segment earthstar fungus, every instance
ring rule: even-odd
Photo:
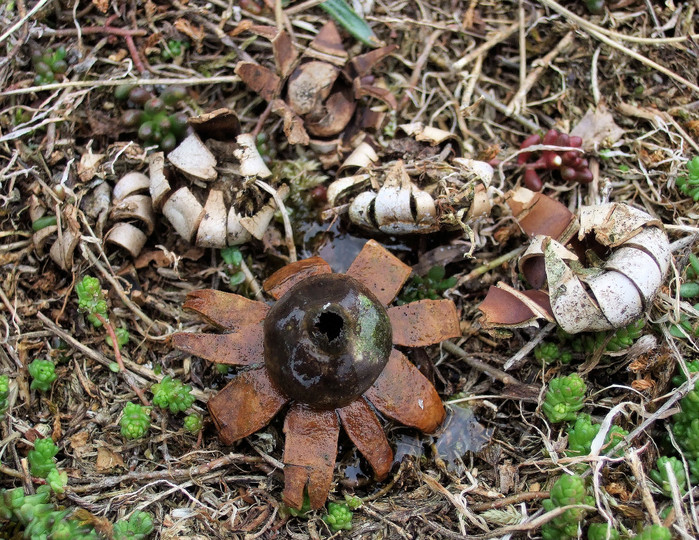
[[[264,290],[277,301],[271,308],[265,303],[212,289],[191,292],[183,307],[196,312],[226,333],[178,333],[172,343],[179,349],[211,361],[243,368],[223,390],[209,400],[208,407],[224,444],[231,444],[263,428],[288,403],[285,424],[284,472],[285,484],[283,498],[288,505],[300,509],[306,489],[313,509],[323,507],[332,483],[340,424],[371,466],[377,479],[386,478],[394,456],[374,409],[393,420],[428,433],[435,431],[446,415],[436,389],[396,347],[422,347],[461,335],[455,305],[449,300],[425,300],[388,308],[410,274],[411,268],[370,239],[345,274],[333,274],[325,261],[317,256],[284,266],[264,282]]]

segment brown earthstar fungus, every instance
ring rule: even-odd
[[[523,231],[531,237],[531,244],[519,260],[520,271],[534,289],[519,291],[502,282],[490,288],[479,308],[482,313],[481,324],[486,328],[515,328],[539,325],[535,320],[541,318],[556,323],[567,333],[596,332],[624,327],[638,319],[649,309],[668,272],[672,258],[669,241],[660,221],[647,213],[626,203],[608,203],[581,207],[578,216],[573,215],[565,205],[545,195],[521,188],[506,194],[506,200]]]
[[[240,61],[234,70],[247,86],[268,102],[271,112],[283,118],[283,129],[290,144],[311,145],[326,166],[338,165],[339,161],[335,151],[341,141],[364,129],[378,129],[384,121],[385,112],[357,106],[363,97],[377,98],[394,110],[397,105],[395,97],[372,73],[374,67],[396,49],[397,45],[388,45],[350,59],[335,24],[329,21],[320,30],[300,58],[288,33],[269,26],[242,24],[233,32],[249,31],[271,40],[276,68],[271,69],[254,62]]]
[[[221,334],[180,333],[173,336],[173,344],[181,350],[218,363],[250,368],[239,372],[223,390],[209,400],[208,407],[223,443],[230,444],[263,428],[288,403],[284,429],[284,500],[290,507],[301,508],[306,490],[313,510],[324,505],[332,482],[340,425],[372,467],[377,479],[386,478],[394,456],[374,409],[396,421],[428,433],[435,431],[446,415],[436,389],[396,347],[421,347],[460,336],[459,320],[452,300],[425,300],[389,307],[412,270],[374,241],[369,240],[345,274],[333,274],[328,264],[318,256],[284,266],[264,282],[264,290],[277,301],[271,308],[265,303],[214,290],[201,290],[190,293],[184,307],[196,312],[226,332]]]

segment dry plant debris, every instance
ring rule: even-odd
[[[697,538],[697,389],[699,306],[693,291],[699,231],[695,166],[699,157],[697,2],[686,0],[421,0],[417,2],[352,2],[378,39],[372,49],[345,31],[316,1],[102,1],[74,4],[44,0],[8,0],[0,5],[0,537],[10,519],[13,528],[48,526],[48,519],[64,518],[63,529],[163,538],[322,538],[338,532],[352,538],[538,538],[559,532],[596,540],[600,534],[631,538]],[[216,364],[173,347],[174,335],[198,336],[210,331],[198,315],[182,309],[188,294],[234,294],[246,305],[267,307],[263,283],[273,275],[281,290],[319,265],[343,276],[370,237],[419,276],[449,276],[438,293],[449,299],[459,315],[459,335],[440,344],[400,350],[410,373],[419,373],[430,389],[434,415],[448,418],[433,434],[421,431],[383,414],[378,404],[367,416],[385,450],[377,480],[362,443],[355,444],[337,424],[324,433],[330,449],[321,471],[297,438],[299,399],[229,445],[218,436],[215,414],[226,386],[261,370]],[[594,308],[592,279],[610,266],[634,283],[591,326],[558,321],[580,308],[555,307],[569,285]],[[152,97],[172,89],[183,99],[170,109],[152,107],[145,120],[158,121],[161,141],[124,124],[124,109],[140,109],[116,98],[117,89],[143,88]],[[553,382],[575,375],[586,384],[576,422],[551,424],[542,408]],[[192,387],[191,421],[158,407],[148,409],[149,389],[167,377]],[[116,321],[112,346],[81,310],[75,287],[94,276],[110,321]],[[484,327],[479,307],[493,287],[503,298],[516,298],[519,307],[505,310],[512,324],[507,340]],[[143,403],[151,428],[139,439],[126,439],[119,433],[126,403]],[[38,440],[56,441],[52,477],[34,476],[28,458]],[[610,239],[606,227],[611,210],[641,218],[627,236]],[[580,250],[579,229],[591,228],[611,242]],[[54,377],[39,390],[28,367],[53,365]],[[540,211],[520,212],[527,174]],[[585,182],[560,182],[557,155]],[[308,473],[324,479],[311,484],[314,507],[301,500]],[[384,258],[362,276],[389,280]],[[536,328],[528,322],[539,309],[545,323]],[[609,260],[633,253],[622,267]],[[208,336],[231,341],[233,331]],[[572,386],[554,382],[563,396]]]

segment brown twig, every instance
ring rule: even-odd
[[[418,82],[423,69],[429,58],[430,53],[436,41],[442,33],[442,30],[434,30],[424,45],[424,49],[416,61],[414,68],[409,80],[408,85],[397,109],[400,111],[407,103],[410,98],[410,95],[417,85]]]
[[[463,361],[473,368],[483,372],[506,385],[511,385],[525,388],[529,385],[522,383],[515,378],[501,370],[468,355],[468,353],[456,345],[448,341],[444,341],[441,345],[444,349],[450,353],[460,357]]]
[[[60,29],[56,30],[48,29],[44,30],[46,34],[58,37],[69,37],[79,35],[77,34],[84,35],[107,34],[123,37],[142,37],[148,35],[148,31],[141,29],[137,29],[133,30],[125,28],[121,28],[109,26],[87,26],[79,29],[75,28]]]
[[[123,375],[126,382],[137,395],[142,403],[148,407],[150,403],[143,393],[143,391],[128,377],[127,372],[119,347],[115,331],[110,321],[106,319],[100,314],[95,312],[93,314],[103,325],[107,331],[111,339],[116,361],[119,366],[120,372]]]
[[[520,493],[492,501],[484,503],[469,505],[470,509],[477,512],[485,511],[491,509],[496,509],[526,501],[545,499],[551,495],[548,491],[541,491],[539,492],[526,492]]]
[[[154,480],[165,479],[176,480],[180,478],[193,478],[204,475],[212,471],[229,465],[233,463],[259,463],[264,461],[259,457],[232,453],[204,464],[197,467],[177,469],[162,470],[151,472],[136,471],[117,476],[104,478],[99,481],[77,486],[71,486],[71,490],[75,493],[81,493],[93,491],[102,491],[120,484],[126,482],[146,483]]]
[[[147,72],[147,70],[144,65],[134,41],[131,35],[124,36],[127,47],[132,58],[135,66],[139,73],[143,74]]]

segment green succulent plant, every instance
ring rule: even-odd
[[[171,60],[182,55],[190,47],[189,42],[172,39],[167,41],[160,54],[160,56],[163,62],[166,62]]]
[[[330,502],[328,505],[328,514],[322,518],[330,527],[333,532],[336,532],[342,530],[352,530],[352,524],[353,512],[351,511],[346,503],[338,503]]]
[[[672,540],[672,535],[669,529],[661,525],[655,524],[644,527],[642,532],[634,537],[634,540]]]
[[[584,413],[580,413],[575,420],[574,425],[568,430],[568,449],[565,455],[572,457],[586,456],[590,454],[592,443],[601,428],[601,424],[596,424],[592,422],[590,415]],[[611,426],[606,435],[603,447],[602,452],[606,453],[619,444],[628,433],[627,431],[618,426]],[[616,456],[618,452],[611,455]]]
[[[120,327],[115,329],[115,333],[118,347],[120,348],[127,344],[130,338],[129,330],[125,327]],[[109,346],[113,347],[113,341],[110,335],[106,335],[105,340]]]
[[[685,383],[687,380],[682,370],[678,367],[677,374],[672,379],[672,384],[677,387],[678,387]],[[692,360],[685,363],[690,374],[694,373],[699,372],[699,360]]]
[[[556,361],[560,361],[562,364],[566,364],[570,363],[572,356],[569,351],[562,351],[560,346],[553,342],[545,342],[539,344],[534,350],[534,354],[536,359],[543,364],[549,364]]]
[[[196,398],[191,393],[192,387],[184,384],[178,379],[174,379],[169,376],[165,376],[160,383],[155,384],[150,388],[153,393],[153,403],[161,408],[168,409],[173,413],[184,411],[190,407]]]
[[[91,525],[76,516],[72,509],[57,509],[55,505],[50,503],[50,489],[47,484],[38,487],[35,495],[25,495],[22,488],[0,490],[0,538],[25,538],[33,540],[98,540],[102,538]],[[117,540],[144,540],[153,530],[152,518],[149,513],[136,511],[129,520],[121,520],[114,524],[112,539]],[[6,532],[11,536],[5,536]]]
[[[607,344],[606,350],[608,351],[615,352],[629,347],[642,335],[642,331],[645,325],[645,319],[640,319],[623,328],[618,329],[610,339]]]
[[[232,287],[236,287],[245,282],[246,278],[245,274],[241,269],[241,265],[243,261],[243,254],[237,246],[230,246],[232,247],[227,247],[221,250],[221,255],[224,262],[228,267],[227,272],[229,276],[229,285]]]
[[[49,49],[44,52],[37,51],[32,56],[32,61],[36,75],[34,81],[35,85],[42,85],[54,83],[64,75],[68,66],[65,60],[67,53],[65,47],[61,46],[55,50]]]
[[[55,366],[53,362],[49,360],[35,359],[26,367],[32,378],[31,389],[36,389],[45,392],[49,390],[52,384],[56,379]]]
[[[566,455],[573,457],[578,456],[585,456],[589,454],[591,449],[591,444],[601,428],[601,424],[593,424],[590,415],[582,413],[577,416],[574,425],[568,430],[568,448]]]
[[[152,517],[149,513],[141,511],[137,511],[132,514],[128,520],[120,520],[115,523],[113,529],[113,536],[114,540],[142,540],[148,537],[154,529]]]
[[[605,0],[584,0],[587,8],[590,13],[596,14],[600,14],[604,12]]]
[[[684,468],[682,462],[674,456],[670,457],[664,456],[660,456],[656,463],[656,469],[650,471],[650,477],[661,489],[665,495],[670,496],[672,495],[671,485],[669,475],[666,466],[669,462],[677,485],[681,493],[685,490],[686,484],[686,480]]]
[[[56,469],[56,463],[54,458],[59,450],[51,437],[35,440],[33,450],[29,451],[27,457],[30,467],[30,471],[33,476],[43,478],[47,477],[51,470]]]
[[[577,417],[577,412],[583,407],[583,403],[587,387],[583,380],[576,374],[572,374],[567,376],[551,379],[542,407],[543,412],[545,413],[550,422],[555,423],[566,421],[574,421]]]
[[[562,506],[589,504],[590,500],[586,494],[586,489],[583,479],[576,475],[563,475],[553,485],[550,492],[550,498],[543,501],[542,505],[547,512]],[[572,540],[578,537],[578,531],[585,516],[585,509],[572,508],[565,511],[564,513],[543,525],[541,533],[544,540]]]
[[[130,402],[128,402],[124,408],[122,417],[120,423],[122,437],[123,436],[128,439],[134,439],[142,437],[148,430],[150,426],[150,408]]]
[[[607,523],[593,523],[589,525],[587,535],[587,540],[619,540],[620,536],[618,531]]]
[[[96,328],[102,327],[102,323],[94,314],[100,314],[104,319],[108,319],[107,310],[107,303],[98,278],[86,275],[76,284],[75,289],[78,299],[78,309],[82,312],[86,313],[88,321]]]
[[[116,99],[126,100],[135,107],[142,107],[126,110],[122,116],[122,123],[127,127],[137,129],[139,139],[147,146],[157,146],[162,150],[168,152],[174,149],[185,133],[187,125],[187,117],[182,113],[173,112],[173,107],[186,97],[186,90],[181,87],[168,87],[158,98],[142,87],[118,88],[115,93]]]
[[[191,433],[196,434],[200,432],[203,426],[203,421],[202,417],[198,414],[194,413],[189,415],[185,417],[184,422],[184,428]]]
[[[688,174],[677,178],[676,185],[680,193],[689,197],[695,201],[699,201],[699,156],[696,156],[687,163],[687,168]]]
[[[446,271],[444,266],[433,266],[425,276],[413,275],[403,288],[400,296],[397,301],[399,305],[425,299],[431,299],[435,300],[441,298],[444,291],[455,286],[457,282],[457,278],[453,276],[445,278]]]
[[[9,406],[9,375],[0,375],[0,421],[4,419],[5,415]]]

